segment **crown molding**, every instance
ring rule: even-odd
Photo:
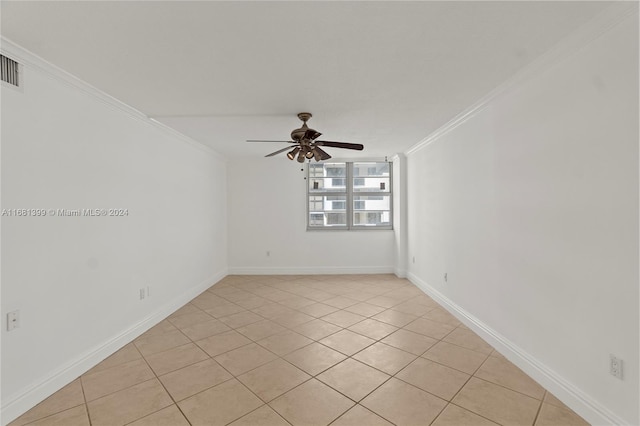
[[[543,72],[571,57],[581,49],[585,47],[630,17],[638,17],[639,1],[615,1],[606,9],[563,39],[549,50],[524,67],[511,77],[454,117],[452,119],[404,152],[408,156],[420,150],[467,121],[482,111],[494,101],[514,91]]]
[[[106,93],[31,52],[3,36],[0,39],[0,52],[18,61],[22,66],[42,73],[60,82],[89,96],[107,106],[143,123],[150,125],[171,137],[214,156],[220,161],[227,162],[227,158],[212,148],[185,135],[148,116],[142,112]]]

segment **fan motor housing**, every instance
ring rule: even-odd
[[[304,127],[293,130],[291,133],[291,137],[293,141],[299,142],[300,140],[304,135],[306,131],[306,130]]]
[[[318,132],[316,130],[308,128],[305,123],[305,125],[304,126],[298,129],[293,130],[291,133],[291,137],[293,141],[299,142],[301,141],[307,131],[310,130],[314,132]]]

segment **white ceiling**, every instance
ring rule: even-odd
[[[247,144],[244,139],[288,140],[290,131],[301,124],[294,114],[305,110],[315,114],[309,125],[323,133],[322,139],[364,143],[365,150],[356,156],[378,157],[404,151],[424,138],[611,4],[607,2],[396,2],[321,2],[105,1],[75,1],[17,2],[2,1],[2,35],[120,100],[229,157],[263,155],[286,145],[282,144]],[[335,157],[346,158],[352,151],[327,149]]]

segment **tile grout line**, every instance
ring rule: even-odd
[[[87,408],[87,413],[89,420],[91,426],[92,422],[91,415],[89,409],[89,403],[96,401],[104,397],[111,395],[120,391],[128,389],[139,384],[140,384],[153,379],[144,380],[140,382],[101,396],[90,401],[87,400],[86,395],[84,388],[84,384],[82,379],[84,374],[79,377],[82,388],[83,394]],[[117,364],[111,367],[90,374],[90,375],[110,370],[114,368],[120,367],[125,364],[132,362],[139,361],[139,359],[133,360]],[[143,355],[140,352],[134,343],[133,347],[140,356],[140,359],[144,359]],[[151,371],[155,374],[151,368],[149,367]]]
[[[178,404],[178,403],[173,396],[168,390],[160,378],[156,373],[154,369],[151,367],[146,358],[140,351],[136,345],[136,348],[140,353],[145,362],[152,372],[154,374],[155,378],[161,385],[167,394],[173,402],[172,406],[173,405],[175,405],[183,416],[191,426],[191,422],[182,409]],[[225,368],[218,363],[217,363],[209,353],[198,345],[195,341],[185,334],[184,333],[180,328],[174,325],[174,327],[192,343],[196,345],[199,349],[206,353],[209,358],[222,368],[224,369]],[[224,381],[213,386],[209,387],[201,392],[204,392],[205,391],[221,384],[225,383],[232,379],[229,379]],[[183,368],[185,368],[195,364],[203,361],[200,361],[193,363],[176,370],[172,371],[177,371]],[[153,414],[167,407],[164,407],[152,413],[148,414],[149,415]],[[201,393],[199,392],[195,394],[183,399],[181,401],[197,394]],[[232,374],[225,369],[232,377],[232,378],[236,378]],[[167,350],[175,349],[174,348],[176,347],[168,349]],[[170,372],[165,373],[169,375]],[[191,301],[187,303],[187,304],[191,303]],[[196,308],[200,309],[200,308],[196,306]],[[153,354],[148,354],[150,355],[154,355],[155,353]],[[140,420],[138,419],[137,419],[133,421]],[[163,333],[161,334],[165,334],[167,333]],[[207,291],[206,289],[205,292]],[[157,352],[160,353],[162,352]]]
[[[198,392],[183,399],[181,401],[191,398],[201,393],[218,386],[231,380],[235,380],[243,386],[253,395],[259,400],[264,403],[250,412],[252,412],[256,410],[265,405],[269,404],[266,402],[256,394],[234,374],[221,364],[214,359],[208,352],[199,346],[196,342],[192,340],[192,342],[205,352],[209,357],[211,359],[231,376],[231,378],[215,385]],[[249,339],[252,342],[222,353],[215,356],[222,355],[231,351],[245,347],[251,344],[257,344],[261,347],[264,347],[258,344],[255,340]],[[274,360],[267,362],[262,364],[252,369],[242,373],[239,375],[245,374],[256,369],[261,367],[271,362],[276,361]],[[177,402],[173,398],[170,394],[169,394],[175,404],[180,410],[184,417],[188,419],[188,418],[180,408]],[[275,355],[277,359],[281,359],[286,362],[289,362],[278,355],[272,352],[267,348],[263,348],[266,350]],[[241,418],[250,413],[248,412],[228,423],[231,423]],[[271,407],[269,407],[281,417],[279,413]],[[302,383],[300,385],[313,378],[314,377],[310,377],[310,378],[306,380]],[[230,327],[230,329],[237,332],[236,328]],[[273,399],[273,400],[277,399],[280,395]],[[234,302],[228,301],[231,303],[235,304]],[[298,368],[295,365],[294,368]],[[251,311],[246,309],[245,309],[247,311]],[[251,323],[246,325],[253,324]],[[287,393],[288,391],[283,393]],[[243,327],[244,326],[238,326]],[[230,314],[233,315],[235,314]],[[217,333],[220,334],[222,333]],[[199,339],[202,340],[204,339]],[[179,370],[174,370],[177,371]]]
[[[449,406],[453,404],[449,401],[447,401],[447,403],[443,408],[432,421],[432,422],[429,423],[429,425],[433,425]]]
[[[434,396],[447,402],[434,419],[434,423],[449,405],[453,405],[468,410],[452,402],[473,377],[480,380],[533,399],[538,399],[524,393],[500,384],[475,376],[478,372],[492,356],[493,352],[486,354],[464,346],[444,340],[458,329],[473,332],[466,327],[462,328],[463,324],[458,322],[458,326],[425,316],[438,309],[443,309],[437,302],[435,306],[411,301],[412,297],[405,292],[399,297],[395,297],[389,296],[395,292],[402,292],[414,287],[407,284],[397,285],[385,285],[386,280],[375,280],[376,291],[369,293],[376,295],[363,300],[353,299],[345,295],[360,291],[365,291],[360,287],[365,285],[361,281],[367,278],[355,278],[349,282],[356,286],[361,288],[350,290],[349,292],[337,294],[326,290],[321,286],[330,282],[330,280],[315,280],[316,282],[305,281],[300,283],[295,283],[298,280],[303,280],[306,278],[275,279],[266,284],[258,284],[262,276],[252,276],[252,278],[235,282],[229,283],[218,288],[225,289],[234,289],[234,291],[229,291],[226,295],[246,293],[246,297],[238,298],[235,302],[225,297],[210,290],[224,281],[224,278],[213,285],[191,300],[168,316],[162,321],[167,321],[174,329],[187,338],[189,343],[182,344],[156,352],[147,355],[143,355],[137,345],[135,339],[131,342],[147,366],[173,402],[187,421],[191,424],[191,422],[180,408],[177,402],[164,385],[159,376],[149,363],[147,356],[161,354],[188,344],[192,344],[207,355],[208,359],[213,361],[225,371],[230,374],[231,378],[209,387],[188,397],[181,400],[185,400],[229,381],[233,378],[242,384],[253,395],[260,400],[263,404],[251,411],[244,414],[233,421],[235,421],[253,412],[266,405],[276,412],[282,419],[283,417],[269,404],[283,396],[313,379],[328,387],[355,404],[339,415],[329,423],[334,422],[357,405],[388,421],[390,421],[359,403],[365,399],[382,386],[394,378],[420,390]],[[438,344],[443,342],[479,354],[486,355],[484,361],[480,364],[452,397],[449,401],[419,387],[405,381],[397,377],[397,375],[418,359],[424,359],[429,361],[461,372],[465,374],[470,374],[434,360],[431,360],[423,356]],[[377,343],[381,343],[414,357],[411,361],[393,374],[389,374],[377,368],[365,363],[362,363],[367,366],[383,373],[389,377],[368,393],[357,401],[352,399],[316,377],[349,359],[358,362],[362,362],[353,357],[369,348]],[[251,342],[216,355],[216,357],[247,346],[251,344],[255,344],[276,356],[275,359],[259,365],[236,376],[214,359],[215,358],[196,342],[231,331],[243,336]],[[241,381],[238,377],[277,360],[281,360],[295,368],[309,375],[309,378],[296,386],[271,399],[269,402],[265,402],[246,385]],[[416,333],[405,328],[419,319],[423,319],[448,326],[455,327],[438,340],[419,355],[412,353],[382,341],[400,330]],[[307,347],[313,343],[317,343],[330,350],[340,353],[347,357],[315,374],[311,374],[300,368],[286,359],[285,357],[297,351]],[[346,330],[374,341],[373,342],[350,355],[345,354],[319,341]],[[258,342],[285,332],[292,332],[305,338],[310,340],[310,342],[300,347],[286,353],[279,355],[273,352]],[[196,341],[185,334],[184,329],[208,322],[211,320],[219,321],[230,329],[203,338]],[[338,327],[338,330],[327,335],[317,339],[311,338],[294,329],[316,320],[319,320]],[[256,340],[238,331],[239,328],[245,327],[261,321],[268,321],[285,329],[278,332],[261,337]],[[367,320],[373,320],[397,328],[377,339],[358,331],[349,329]],[[417,317],[400,327],[380,319],[374,317],[389,311],[394,311],[408,316]],[[220,319],[238,314],[243,312],[255,315],[262,319],[235,327],[232,327]],[[345,327],[341,325],[332,323],[323,318],[340,312],[357,315],[363,318]],[[223,299],[226,303],[221,303],[210,308],[201,307],[192,303],[196,299],[206,293],[210,294],[219,299]],[[305,313],[302,309],[316,304],[320,304],[330,306],[337,310],[319,317]],[[209,309],[213,309],[217,306],[223,306],[228,303],[243,310],[232,314],[216,317],[205,310]],[[208,319],[179,327],[172,322],[187,315],[200,314],[202,312],[211,319]],[[267,305],[273,305],[290,311],[269,318],[262,315],[254,310]],[[301,323],[293,325],[289,323],[285,325],[272,319],[280,316],[284,317],[288,315],[300,315],[307,315],[310,319]],[[367,304],[379,308],[383,310],[370,315],[363,315],[359,313],[350,311],[347,309],[360,304]],[[350,299],[356,302],[356,303],[341,308],[325,303],[324,301],[339,297]],[[265,289],[262,294],[266,292],[281,292],[286,293],[291,296],[278,301],[270,299],[260,294],[253,292]],[[390,299],[400,300],[400,302],[388,307],[367,302],[378,297],[386,297]],[[402,310],[394,309],[406,303],[410,304],[414,303],[422,307],[427,311],[417,316],[415,312],[423,310],[416,308],[410,312],[406,312]],[[84,403],[82,404],[86,407],[88,419],[91,425],[91,416],[89,412],[89,401],[87,401],[83,382],[82,375],[78,377],[83,394]],[[238,303],[252,298],[258,298],[266,302],[255,306],[248,308]],[[307,299],[310,303],[293,307],[280,302],[284,301],[298,299]],[[309,297],[309,295],[315,291],[331,295],[331,297],[321,299]],[[176,312],[189,305],[193,306],[197,311],[193,312],[189,312],[174,316]],[[154,379],[149,379],[97,398],[94,401],[151,380]],[[191,366],[206,360],[200,360],[181,367],[174,370],[167,371],[163,375],[169,374]],[[535,424],[541,411],[544,400],[544,396],[547,392],[546,389],[542,399],[540,399],[537,412],[533,422]],[[292,289],[296,291],[286,290],[282,287],[293,283],[296,285]],[[126,363],[120,363],[101,371],[105,371],[126,364]],[[168,407],[167,406],[141,417],[144,418],[164,409]],[[67,410],[62,410],[44,417],[45,418]],[[420,333],[417,334],[433,339],[434,337]],[[158,333],[158,336],[168,333],[168,331]],[[474,412],[482,418],[486,417]],[[368,282],[367,285],[375,285]],[[394,282],[390,279],[388,283]],[[412,309],[407,305],[408,310]],[[335,290],[332,286],[331,290]]]
[[[327,384],[317,379],[317,376],[328,370],[336,365],[338,365],[343,362],[347,359],[353,359],[349,356],[347,356],[347,358],[334,365],[329,367],[326,369],[319,372],[315,375],[310,375],[309,379],[308,379],[296,386],[277,396],[267,403],[268,406],[277,413],[277,412],[269,403],[292,391],[298,387],[303,385],[305,383],[313,379],[315,379],[328,386]],[[283,357],[291,353],[304,348],[305,347],[309,346],[311,343],[308,345],[306,345],[302,347],[283,355],[284,356],[279,356],[279,358],[293,366],[294,368],[298,368],[298,367],[292,364],[287,360]],[[337,419],[341,417],[345,413],[353,408],[353,406],[351,406],[344,412],[339,414],[331,423],[332,423]],[[351,401],[353,401],[352,399],[343,394],[339,391],[329,386],[332,389],[347,398]],[[346,329],[346,328],[342,327],[338,325],[338,326],[342,328],[342,329],[335,332],[334,334]],[[312,339],[310,339],[314,342],[321,344],[321,343],[316,340]],[[355,402],[354,400],[355,404],[354,406],[359,404],[356,400]],[[390,377],[386,380],[381,385],[391,378]],[[361,400],[365,398],[366,398],[366,394]],[[329,335],[322,338],[323,339],[329,336]],[[374,344],[378,341],[375,341],[375,342],[371,344]],[[362,349],[362,350],[366,349],[366,347]],[[328,348],[334,350],[336,349],[330,348]],[[238,378],[238,381],[242,382]],[[301,323],[297,326],[302,325]],[[315,319],[319,319],[321,318],[317,318]],[[256,343],[258,342],[253,341]],[[296,331],[292,330],[290,331],[292,331]],[[323,345],[324,346],[326,347],[327,346]],[[368,347],[372,345],[367,346]],[[266,349],[268,350],[269,349],[265,348]],[[265,364],[264,364],[262,365],[267,365]],[[258,367],[257,367],[255,368],[260,368]],[[302,370],[300,371],[305,371],[303,370]],[[309,373],[305,372],[306,373],[308,374]]]
[[[241,419],[258,410],[266,406],[287,423],[293,426],[291,423],[276,411],[267,404],[269,403],[264,403],[258,407],[244,414],[240,417],[231,421],[231,422],[225,424],[229,425],[234,422]]]
[[[344,360],[343,360],[338,363],[333,365],[334,366],[329,367],[321,372],[320,372],[315,375],[310,375],[311,377],[293,388],[282,394],[273,399],[274,400],[294,389],[299,386],[308,381],[312,378],[316,378],[318,381],[317,376],[319,375],[331,368],[343,362],[347,359],[352,359],[355,361],[360,362],[362,362],[352,357],[354,356],[368,348],[376,343],[385,343],[380,341],[386,337],[387,336],[385,336],[380,339],[373,341],[375,342],[350,355],[344,354],[348,357]],[[366,365],[389,376],[389,378],[382,383],[362,398],[359,400],[361,401],[363,400],[381,386],[388,381],[393,377],[411,386],[428,393],[434,396],[444,400],[444,399],[430,392],[420,388],[397,377],[396,376],[399,372],[403,370],[406,366],[394,374],[390,375],[387,373],[374,367],[367,364],[364,365]],[[328,386],[332,389],[344,396],[353,401],[357,404],[361,404],[359,403],[361,402],[355,401],[336,389],[325,383],[320,380],[320,382]],[[232,379],[229,379],[225,381],[217,384],[188,397],[184,399],[186,399],[196,395],[200,393],[210,389],[228,381]],[[396,349],[413,356],[415,356],[414,360],[412,361],[413,363],[416,359],[421,358],[421,355],[415,355],[398,348],[394,348]],[[223,366],[221,366],[225,371],[229,372],[230,375],[241,383],[246,387],[242,381],[238,379],[238,376],[234,375]],[[293,367],[298,368],[298,367],[292,364],[282,356],[280,356],[276,354],[273,355],[275,355],[280,359],[292,365]],[[268,364],[268,362],[263,364],[262,364],[252,369],[242,373],[241,375],[254,370]],[[216,355],[216,356],[224,354],[240,348],[243,347],[248,346],[250,343],[249,344],[241,346],[237,348],[235,348],[221,354]],[[487,357],[483,363],[478,367],[476,369],[476,373],[478,369],[479,370],[484,363],[488,359],[490,355],[487,355]],[[302,349],[309,345],[305,345],[305,346],[299,348],[284,355],[285,356],[300,349]],[[334,350],[336,349],[327,346],[323,344],[318,341],[313,341],[331,349]],[[153,369],[151,369],[154,374],[158,379],[160,379],[159,378]],[[470,375],[469,379],[465,382],[465,384],[469,381],[471,377],[475,377],[474,375]],[[170,394],[169,394],[176,405],[177,405],[177,403]],[[211,355],[207,354],[209,358],[214,360],[215,361]],[[141,356],[146,360],[144,361],[148,364],[147,360],[144,357],[144,355]],[[339,331],[348,330],[345,328],[341,328],[343,329]],[[505,387],[506,389],[514,391],[515,390],[511,389]],[[252,340],[252,343],[254,343],[258,344],[257,342]],[[429,360],[429,361],[437,363],[436,361]],[[251,393],[255,395],[251,390],[252,389],[247,389],[252,392]],[[262,399],[256,395],[256,397],[258,397],[262,402]],[[427,352],[429,350],[427,349],[423,354]],[[185,366],[181,368],[185,368],[189,366]],[[156,353],[152,354],[149,355],[155,355]],[[175,370],[172,371],[178,371],[179,369]],[[464,385],[459,389],[461,390]],[[270,352],[267,348],[264,348]],[[272,361],[268,361],[271,362],[276,361],[274,360]],[[450,400],[446,402],[450,403]],[[377,412],[376,415],[380,415]],[[219,366],[220,364],[216,362]],[[407,366],[411,364],[410,362]],[[438,364],[443,365],[443,364],[438,363]],[[455,394],[457,395],[459,391]],[[431,346],[435,346],[435,344]],[[455,396],[451,399],[455,398]],[[163,407],[163,409],[165,408],[167,407]],[[234,330],[235,332],[235,329],[231,329]],[[338,330],[336,333],[339,332]],[[262,345],[259,346],[263,347]],[[150,365],[148,366],[151,368]],[[467,349],[469,348],[464,348]],[[170,350],[172,349],[167,349]],[[189,364],[192,365],[194,364]],[[469,373],[464,373],[467,374]],[[500,386],[503,387],[505,386]]]
[[[163,407],[144,416],[134,420],[126,424],[132,423],[143,418],[156,413],[172,405],[175,405],[185,418],[191,426],[191,423],[184,414],[171,394],[165,386],[163,382],[162,382],[157,374],[150,365],[145,357],[141,354],[144,361],[148,367],[154,375],[154,379],[160,384],[173,403],[167,406]],[[153,380],[152,378],[148,381]],[[145,382],[140,382],[143,383]]]
[[[497,420],[488,418],[486,416],[475,412],[454,402],[450,402],[450,405],[457,407],[470,412],[480,417],[489,421],[497,424],[500,425]]]
[[[89,426],[93,425],[92,424],[92,421],[89,409],[89,404],[87,400],[83,382],[82,380],[82,376],[79,376],[77,380],[79,380],[79,381],[83,395],[84,403],[86,411],[88,422],[89,420]]]
[[[541,400],[540,399],[540,404],[537,411],[533,421],[531,425],[535,425],[537,421],[543,406],[544,402],[544,398],[547,392],[546,389],[545,391]]]
[[[444,411],[449,405],[457,405],[452,402],[456,397],[462,390],[467,384],[475,374],[481,367],[489,356],[476,368],[472,374],[469,374],[469,376],[465,382],[456,392],[447,403],[447,404],[441,411],[434,419],[432,423],[436,421],[437,419]],[[473,413],[479,415],[471,410],[467,410]],[[441,343],[444,340],[440,340]],[[466,408],[460,407],[466,410]],[[426,353],[428,351],[428,350],[424,352]],[[436,361],[428,360],[434,362]],[[443,363],[439,365],[444,365]],[[487,420],[494,421],[489,419]],[[451,368],[453,367],[448,367]],[[460,370],[455,370],[458,371]],[[464,373],[467,374],[469,373]],[[485,416],[480,416],[483,417]]]
[[[354,405],[350,406],[347,410],[343,412],[330,422],[331,423],[340,417],[354,406],[358,404],[357,402],[335,389],[318,379],[314,376],[311,376],[310,378],[272,399],[267,403],[271,409],[280,414],[275,408],[271,406],[271,403],[275,401],[285,395],[293,391],[308,382],[315,380],[319,382],[323,385],[328,387],[332,390],[338,393],[342,396],[346,398],[351,402],[354,402]]]
[[[199,394],[209,390],[213,388],[223,384],[231,380],[235,380],[243,386],[257,398],[262,402],[265,402],[250,389],[230,371],[225,367],[214,359],[214,357],[209,354],[206,350],[198,345],[196,341],[192,340],[190,337],[185,335],[188,339],[207,354],[211,360],[221,367],[225,371],[232,377],[228,379],[209,387],[194,394],[184,398],[180,402],[193,397]],[[182,414],[187,420],[191,425],[191,422],[186,415],[182,410],[178,404],[178,403],[168,391],[160,379],[156,376],[171,398]],[[249,345],[255,343],[257,343],[250,339],[251,343],[246,344],[222,353],[215,356],[218,356]],[[240,417],[236,419],[232,420],[232,422],[237,420],[242,417],[249,413],[245,413]],[[236,328],[230,327],[231,331],[236,331]],[[240,306],[230,301],[229,302],[235,305]],[[256,367],[257,368],[266,364],[266,363]],[[250,311],[249,310],[242,308],[246,311]],[[214,335],[217,335],[225,332],[219,333]],[[261,407],[261,406],[256,408],[256,410]],[[218,317],[214,319],[219,320]],[[204,340],[203,338],[198,340]],[[181,368],[185,368],[189,366],[187,366]],[[181,369],[177,369],[176,372]],[[204,290],[207,291],[209,290]],[[220,297],[222,296],[217,296]],[[230,314],[233,315],[235,314]],[[251,324],[246,324],[249,325]],[[194,364],[189,364],[192,365]],[[155,375],[155,370],[154,373]]]
[[[398,374],[417,359],[422,357],[429,349],[437,344],[437,342],[433,345],[428,349],[424,351],[422,355],[418,355],[412,362],[408,364],[392,376],[392,377],[418,389],[428,393],[443,400],[447,402],[447,405],[445,405],[434,421],[435,421],[449,404],[453,404],[452,402],[459,393],[464,387],[470,381],[473,376],[477,379],[487,381],[476,376],[475,375],[477,372],[486,362],[491,356],[491,354],[486,354],[486,358],[485,359],[476,369],[470,376],[469,373],[463,372],[462,373],[469,375],[469,377],[465,382],[458,390],[451,399],[452,400],[447,401],[446,399],[434,394],[433,393],[423,389],[405,381],[401,378],[397,377],[397,373]],[[523,393],[499,384],[488,381],[488,382],[504,388],[511,391],[516,392],[529,397],[535,399],[529,395],[523,394]],[[455,344],[448,342],[444,340],[448,335],[455,331],[458,327],[456,327],[440,339],[438,342],[443,342],[449,343],[455,345]],[[438,363],[436,364],[442,365],[449,368],[453,368],[446,365],[427,359],[428,361]],[[468,350],[473,350],[471,349],[462,347],[462,346],[457,345],[455,346],[461,347]],[[537,412],[539,412],[541,405],[540,406]],[[372,390],[367,396],[373,392]],[[401,329],[405,330],[405,327]],[[361,350],[365,350],[367,348],[365,348]],[[478,412],[473,414],[478,414],[479,416]],[[481,352],[478,352],[474,351],[474,352],[479,353]],[[479,415],[483,418],[484,416]],[[401,350],[402,349],[396,348],[397,349]],[[461,371],[456,369],[455,369],[457,371]],[[389,380],[391,379],[388,379],[385,383]],[[381,383],[381,385],[379,387],[383,385]],[[541,399],[541,403],[542,405],[542,401]],[[472,412],[474,411],[468,410]],[[406,324],[409,325],[410,323]],[[409,331],[411,330],[406,330]],[[429,337],[431,336],[426,336]],[[385,342],[380,342],[383,343]],[[355,355],[358,353],[354,354]],[[384,373],[387,374],[389,373]],[[465,407],[460,407],[463,408]]]
[[[66,408],[56,412],[48,414],[42,417],[38,418],[35,419],[27,423],[22,424],[21,426],[28,426],[33,425],[33,424],[49,418],[70,410],[84,405],[86,407],[86,403],[82,403],[71,407]],[[11,426],[14,422],[20,418],[19,416],[6,426]],[[88,412],[88,408],[86,408],[87,411],[87,418],[89,418]]]

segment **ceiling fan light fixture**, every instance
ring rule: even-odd
[[[293,160],[296,156],[296,155],[300,149],[298,146],[291,151],[287,153],[287,157],[291,160]]]
[[[320,153],[316,147],[314,147],[311,152],[312,152],[314,158],[316,162],[319,162],[322,158],[322,157]]]
[[[331,158],[331,156],[319,147],[316,146],[314,149],[315,149],[316,154],[316,161],[326,160]]]
[[[298,118],[304,123],[301,127],[291,132],[291,140],[286,141],[264,140],[247,140],[247,142],[279,142],[283,143],[294,144],[295,148],[289,152],[290,147],[285,147],[269,154],[264,157],[271,157],[284,152],[289,151],[286,155],[291,160],[297,159],[298,163],[303,163],[307,160],[315,159],[318,163],[333,157],[320,148],[321,146],[355,150],[363,150],[363,145],[354,143],[333,141],[315,140],[323,134],[307,127],[307,121],[313,116],[309,113],[299,113]]]

